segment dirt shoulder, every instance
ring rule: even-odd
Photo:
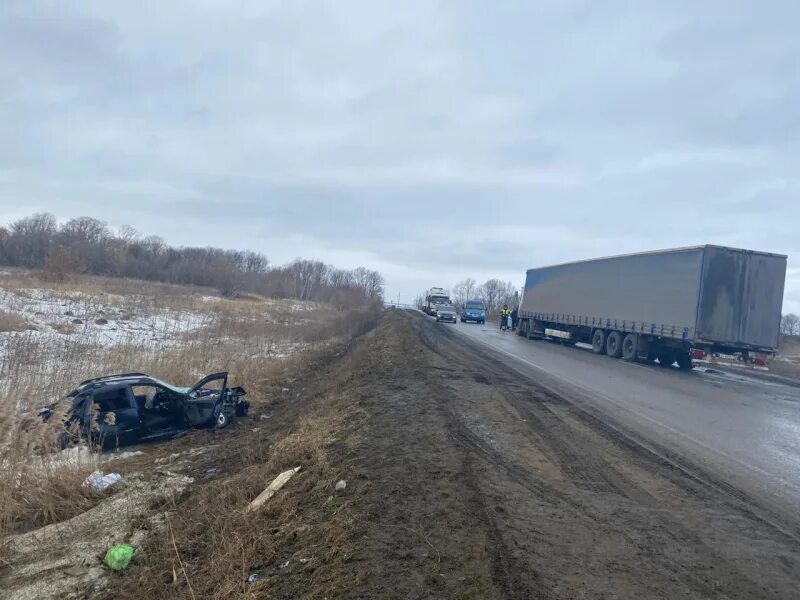
[[[768,524],[739,498],[697,482],[576,411],[568,401],[528,380],[520,380],[499,361],[419,314],[389,310],[373,330],[288,377],[293,380],[291,397],[254,415],[248,425],[226,434],[186,468],[195,483],[151,510],[164,512],[166,523],[144,541],[131,568],[92,595],[109,597],[258,598],[796,598],[800,579],[800,549],[797,538]],[[260,512],[248,513],[244,508],[281,471],[298,466],[302,469]],[[334,489],[340,479],[348,483],[342,492]]]

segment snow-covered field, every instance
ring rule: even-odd
[[[188,385],[210,372],[226,369],[241,383],[248,384],[247,379],[268,361],[289,357],[309,345],[302,336],[331,310],[318,304],[291,300],[248,299],[235,301],[213,296],[191,288],[167,287],[123,280],[88,280],[84,283],[49,285],[34,278],[16,279],[0,274],[0,420],[19,417],[62,396],[83,379],[119,372],[142,371],[180,385]]]
[[[213,313],[150,307],[146,312],[142,308],[143,304],[140,297],[129,299],[114,294],[92,295],[79,291],[66,292],[39,288],[22,288],[13,290],[0,290],[0,310],[20,316],[27,323],[28,330],[12,332],[0,332],[0,336],[31,336],[43,339],[61,340],[65,339],[102,347],[109,347],[129,343],[160,345],[165,341],[177,339],[181,334],[199,329],[213,322]]]

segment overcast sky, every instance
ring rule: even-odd
[[[264,2],[45,2],[0,0],[0,219],[5,222],[35,211],[52,211],[60,220],[84,214],[161,236],[171,243],[258,249],[279,264],[301,255],[349,267],[364,265],[384,272],[388,295],[408,302],[420,290],[471,276],[480,281],[496,276],[522,284],[525,268],[592,256],[704,243],[716,243],[790,254],[785,309],[800,312],[800,179],[800,1],[741,0],[649,2],[608,1],[400,2]]]

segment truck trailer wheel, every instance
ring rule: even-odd
[[[622,358],[626,361],[636,361],[638,357],[638,335],[629,332],[624,338],[622,344]]]
[[[664,349],[660,349],[657,354],[659,363],[660,366],[664,368],[671,368],[675,360],[675,354],[672,349],[668,348]]]
[[[593,334],[592,339],[592,349],[595,354],[604,354],[606,350],[606,336],[605,332],[601,329],[596,329]]]
[[[614,358],[619,358],[622,354],[622,348],[623,342],[622,335],[616,331],[612,331],[608,336],[606,344],[606,350],[608,355]]]
[[[690,370],[693,368],[692,359],[690,355],[687,351],[680,351],[676,353],[676,361],[678,365],[681,370]]]

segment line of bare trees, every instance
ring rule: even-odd
[[[473,278],[467,278],[455,284],[451,290],[450,297],[456,307],[460,309],[468,300],[479,299],[483,301],[486,306],[487,313],[492,317],[498,314],[503,305],[507,304],[511,308],[515,308],[520,300],[518,291],[512,282],[505,282],[494,277],[479,285]],[[417,299],[417,305],[424,305],[425,297],[423,293]]]
[[[341,270],[317,260],[298,259],[285,266],[271,267],[265,255],[251,251],[227,250],[211,247],[173,247],[157,236],[142,237],[133,227],[124,226],[115,231],[102,221],[88,217],[75,218],[59,225],[52,214],[40,213],[26,217],[0,228],[0,264],[42,270],[50,279],[61,280],[76,274],[84,273],[214,287],[227,297],[249,292],[272,297],[325,301],[344,306],[382,300],[385,281],[379,272],[360,267],[353,270]]]

